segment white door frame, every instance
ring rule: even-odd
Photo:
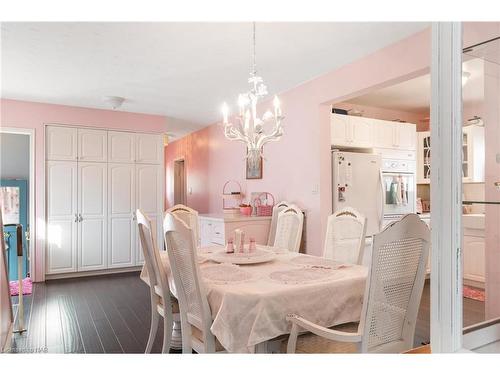
[[[35,246],[37,237],[36,232],[35,205],[36,207],[35,194],[35,129],[26,128],[6,127],[1,126],[0,129],[0,133],[28,135],[29,139],[29,225],[30,229],[29,252],[29,270],[32,281],[36,279],[35,270],[36,272],[36,257]]]
[[[174,204],[178,204],[176,202],[176,187],[177,179],[176,175],[177,167],[178,163],[182,161],[183,163],[183,177],[182,185],[184,201],[181,203],[185,205],[187,204],[187,182],[186,165],[186,161],[185,157],[179,157],[175,159],[174,160],[174,185],[173,183],[174,191]]]
[[[461,244],[462,198],[462,152],[461,148],[462,134],[462,24],[458,22],[434,22],[432,26],[432,53],[431,76],[432,95],[431,104],[431,133],[433,158],[431,178],[431,192],[432,212],[431,216],[432,232],[431,269],[431,332],[430,338],[432,353],[455,352],[462,348],[463,313]]]

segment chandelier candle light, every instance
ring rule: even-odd
[[[257,114],[257,105],[259,100],[268,94],[266,85],[265,87],[262,77],[257,75],[256,62],[255,21],[253,24],[253,69],[248,80],[251,87],[247,93],[241,94],[238,97],[239,114],[236,116],[237,124],[229,123],[229,106],[224,102],[222,109],[224,132],[226,138],[233,141],[236,140],[245,143],[248,151],[246,157],[252,167],[261,161],[263,147],[267,142],[279,140],[283,134],[283,128],[281,123],[284,118],[281,112],[280,101],[276,95],[273,100],[274,112],[267,110],[260,119]],[[265,132],[266,128],[270,128],[269,133]]]

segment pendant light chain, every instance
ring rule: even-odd
[[[257,23],[253,22],[253,74],[255,77],[257,73],[256,66],[256,24]]]

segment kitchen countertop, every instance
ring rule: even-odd
[[[484,230],[485,226],[485,214],[483,213],[472,213],[470,214],[463,214],[462,217],[462,224],[464,228],[473,229],[480,229]],[[431,214],[429,213],[422,213],[424,214],[419,214],[419,215],[422,220],[431,219]]]
[[[270,221],[272,216],[258,216],[234,215],[229,215],[221,213],[207,213],[205,214],[199,214],[199,218],[203,218],[220,221],[227,222],[253,221]]]

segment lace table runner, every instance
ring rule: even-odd
[[[332,270],[344,268],[351,266],[347,265],[328,259],[316,257],[304,255],[300,255],[290,260],[291,263],[298,265],[315,268],[319,268],[332,269]]]
[[[269,274],[269,278],[273,281],[286,284],[302,284],[324,280],[329,279],[336,276],[335,271],[331,269],[319,268],[300,268],[302,269],[297,269],[282,271],[276,271]]]
[[[229,264],[218,264],[207,266],[202,268],[201,271],[202,276],[206,281],[218,284],[223,284],[238,283],[248,281],[252,279],[253,275],[237,266]]]

